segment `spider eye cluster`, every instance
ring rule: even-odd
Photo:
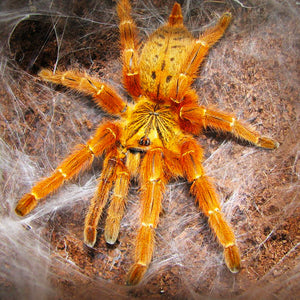
[[[139,142],[139,145],[144,146],[149,146],[151,142],[150,143],[150,138],[145,136],[141,138]]]

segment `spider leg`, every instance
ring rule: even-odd
[[[15,210],[18,215],[23,216],[29,213],[37,204],[39,200],[54,192],[57,189],[67,180],[77,175],[80,171],[85,169],[90,166],[93,160],[94,156],[101,156],[105,150],[107,150],[115,144],[119,137],[120,133],[119,127],[113,123],[106,123],[99,126],[94,136],[88,141],[86,145],[80,144],[74,150],[54,171],[49,177],[44,179],[39,182],[32,188],[30,193],[24,195],[18,203]]]
[[[270,149],[274,149],[278,148],[279,144],[278,142],[270,138],[262,136],[257,132],[248,126],[244,125],[239,121],[235,117],[225,113],[212,110],[208,109],[203,106],[199,106],[196,104],[188,104],[182,106],[180,110],[180,118],[188,121],[200,128],[205,127],[203,128],[209,127],[216,130],[227,132],[231,133],[238,138],[243,139],[257,146],[264,148]]]
[[[130,4],[128,0],[120,0],[118,4],[117,11],[119,16],[120,22],[119,28],[120,30],[120,35],[122,51],[123,67],[123,75],[124,85],[127,90],[132,96],[137,97],[141,95],[139,66],[137,47],[137,30],[135,22],[132,19],[130,14],[131,10]]]
[[[177,102],[181,102],[185,94],[187,89],[192,83],[200,65],[203,60],[211,47],[222,37],[231,20],[231,13],[224,13],[214,27],[210,28],[203,33],[199,38],[192,41],[191,47],[186,59],[185,63],[182,64],[182,68],[179,74],[177,81],[174,82],[174,86],[172,88],[172,93],[171,97],[173,101]]]
[[[122,98],[118,95],[114,89],[107,84],[101,81],[86,74],[75,70],[63,71],[58,70],[54,73],[50,70],[46,69],[42,69],[39,74],[39,75],[43,80],[63,85],[76,90],[92,96],[94,102],[107,112],[114,115],[121,115],[126,109],[127,105]]]
[[[101,175],[99,179],[99,183],[95,194],[91,201],[88,212],[85,219],[84,234],[84,243],[90,247],[93,247],[96,241],[97,231],[97,226],[102,213],[103,209],[107,202],[109,195],[109,193],[116,178],[118,168],[119,160],[117,157],[116,148],[113,148],[107,155],[104,161],[103,168]]]
[[[201,164],[202,158],[202,150],[194,140],[190,139],[183,142],[181,149],[181,163],[188,181],[192,183],[191,192],[195,197],[196,201],[201,209],[208,218],[209,223],[220,243],[224,248],[224,256],[226,264],[232,273],[238,272],[240,268],[240,256],[233,231],[230,226],[225,220],[221,210],[221,208],[214,189],[204,172],[203,168]]]
[[[155,234],[155,229],[157,226],[161,209],[161,202],[165,187],[165,180],[163,170],[163,158],[161,149],[157,148],[147,151],[141,165],[141,185],[142,193],[141,200],[142,204],[141,219],[141,226],[138,231],[136,243],[135,262],[131,268],[128,275],[127,284],[134,285],[140,281],[147,270],[152,257]]]
[[[124,214],[125,207],[126,201],[126,197],[128,192],[130,176],[128,171],[121,160],[119,160],[116,169],[116,179],[112,196],[109,208],[108,208],[104,234],[105,240],[108,244],[114,244],[118,238],[120,226],[120,222]]]

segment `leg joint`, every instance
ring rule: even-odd
[[[148,180],[152,183],[158,183],[162,180],[159,178],[151,178]]]
[[[229,244],[228,242],[225,246],[224,244],[224,248],[228,248],[231,247],[235,245],[235,243],[231,242]]]
[[[109,127],[107,127],[106,130],[110,132],[116,140],[116,137],[117,139],[115,132]]]
[[[234,127],[236,120],[237,119],[233,118],[232,119],[230,123],[230,126],[231,128]]]
[[[35,194],[37,193],[32,192],[30,194],[37,200],[40,198]]]
[[[218,207],[214,208],[213,210],[209,210],[208,213],[210,215],[220,211]]]
[[[195,152],[194,150],[189,150],[185,152],[182,154],[182,157],[184,157],[184,156],[192,153],[196,153]]]
[[[148,223],[142,222],[142,226],[144,227],[148,227],[152,229],[153,227],[154,229],[153,223]]]
[[[200,45],[206,48],[210,47],[209,46],[208,43],[201,39],[198,39],[196,42],[196,44],[202,44]]]
[[[56,170],[65,178],[67,177],[67,174],[63,172],[64,171],[60,168]]]

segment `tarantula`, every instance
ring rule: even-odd
[[[84,243],[90,247],[94,246],[96,239],[98,222],[112,190],[112,194],[107,214],[104,236],[107,244],[115,244],[119,234],[120,222],[123,216],[131,178],[137,178],[141,188],[141,205],[140,226],[137,234],[136,243],[135,261],[128,275],[127,284],[136,284],[142,279],[149,266],[153,254],[155,231],[158,223],[162,205],[162,200],[166,185],[171,178],[185,177],[190,184],[190,191],[200,208],[207,217],[210,226],[224,249],[225,262],[232,273],[240,270],[240,256],[233,231],[223,216],[217,195],[202,167],[202,149],[194,137],[200,134],[203,128],[209,127],[213,129],[228,132],[257,146],[270,149],[278,148],[278,143],[272,139],[264,137],[238,121],[236,117],[198,105],[197,93],[191,86],[199,66],[210,48],[222,37],[231,20],[231,13],[224,13],[215,26],[207,30],[195,39],[183,24],[183,19],[180,5],[175,3],[167,23],[156,30],[149,38],[140,51],[137,41],[137,28],[130,15],[131,7],[128,0],[120,0],[117,9],[120,20],[120,31],[123,66],[123,80],[125,88],[132,97],[134,103],[127,103],[112,87],[98,79],[89,76],[82,72],[74,70],[53,72],[44,68],[39,74],[41,78],[91,95],[93,99],[102,109],[119,118],[115,121],[104,121],[86,144],[80,145],[68,156],[62,162],[49,177],[38,182],[19,202],[15,210],[18,215],[23,216],[27,214],[37,205],[38,201],[56,190],[66,181],[91,165],[94,157],[105,156],[103,167],[98,186],[85,219],[84,232]]]

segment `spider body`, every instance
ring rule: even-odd
[[[83,145],[79,145],[63,161],[49,177],[38,182],[19,202],[16,208],[16,213],[22,216],[27,214],[37,205],[38,201],[56,190],[67,180],[75,176],[81,171],[89,167],[95,156],[105,156],[103,168],[95,195],[92,199],[86,216],[84,228],[84,243],[91,247],[95,245],[98,223],[105,205],[110,199],[104,234],[107,243],[114,244],[118,238],[121,219],[124,213],[127,195],[131,178],[136,178],[141,186],[141,207],[140,226],[137,234],[135,260],[128,276],[128,284],[137,284],[147,270],[152,258],[155,234],[166,184],[171,178],[184,177],[191,185],[190,191],[200,208],[207,217],[209,223],[219,242],[224,248],[225,263],[232,272],[237,272],[240,268],[240,256],[233,231],[223,216],[217,195],[202,167],[202,149],[192,135],[198,135],[202,129],[207,127],[228,132],[257,146],[273,149],[278,147],[278,143],[271,139],[263,137],[228,114],[211,110],[198,104],[198,96],[191,86],[199,66],[211,46],[222,36],[232,17],[229,13],[225,13],[214,27],[207,30],[196,40],[183,24],[180,4],[175,3],[168,22],[152,34],[139,55],[136,34],[136,26],[130,15],[130,5],[128,0],[120,0],[118,6],[122,53],[124,86],[135,102],[127,104],[113,88],[100,80],[74,70],[52,72],[48,70],[41,70],[40,75],[44,80],[60,84],[91,95],[94,101],[106,111],[120,118],[115,121],[107,121],[100,124],[94,135]]]

